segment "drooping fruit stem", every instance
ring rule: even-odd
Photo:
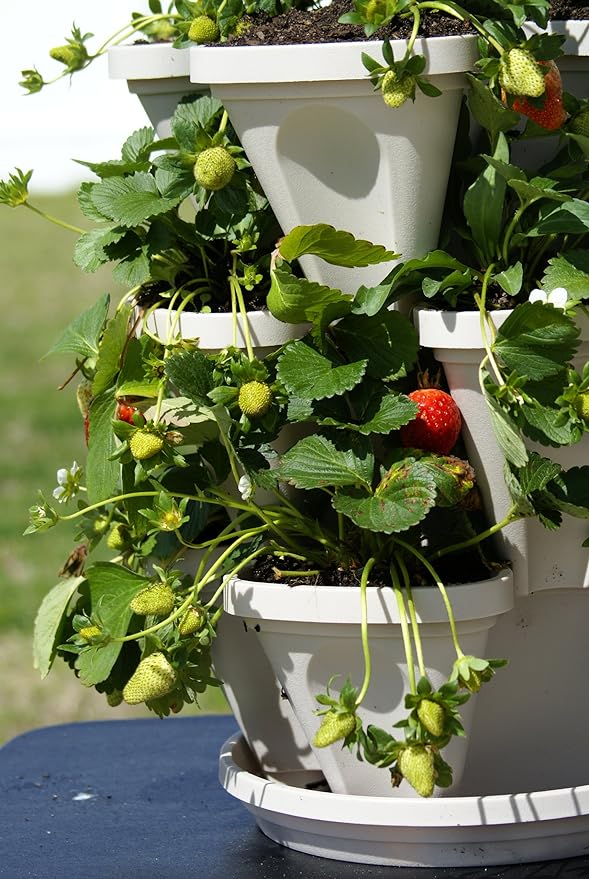
[[[416,694],[416,686],[415,671],[412,642],[408,622],[408,616],[403,594],[397,570],[392,562],[390,568],[390,574],[399,614],[399,618],[408,672],[410,692]]]
[[[363,683],[356,700],[356,709],[360,706],[367,693],[371,677],[371,660],[368,636],[367,588],[370,573],[376,561],[374,557],[370,557],[367,561],[362,573],[360,585],[361,611],[361,637],[364,660],[365,670]]]

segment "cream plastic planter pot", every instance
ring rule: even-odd
[[[463,417],[463,435],[469,459],[475,469],[487,516],[492,523],[502,520],[512,504],[504,479],[504,459],[492,428],[490,416],[479,386],[478,368],[484,354],[480,332],[478,311],[453,313],[419,307],[414,313],[421,345],[432,348],[435,357],[443,366],[451,393],[460,409]],[[564,515],[562,527],[550,532],[534,519],[517,521],[506,527],[496,539],[499,550],[511,561],[517,593],[523,595],[544,589],[583,588],[589,586],[589,553],[580,546],[589,534],[588,521]],[[555,449],[528,442],[528,447],[555,460],[565,468],[585,465],[589,459],[589,436],[574,446]],[[589,358],[589,321],[580,322],[583,340],[575,364],[580,369]],[[509,317],[510,311],[497,311],[491,315],[498,328]]]
[[[302,773],[287,781],[263,778],[244,741],[236,737],[228,740],[222,747],[219,762],[219,780],[228,793],[243,803],[266,836],[285,847],[313,855],[340,861],[402,867],[475,867],[486,870],[487,866],[560,859],[586,854],[589,843],[589,785],[521,793],[515,787],[513,793],[496,796],[477,795],[428,800],[340,795],[318,790],[316,773]],[[483,761],[490,776],[494,771],[494,764],[486,757]]]
[[[360,635],[360,590],[346,587],[300,585],[295,587],[236,579],[224,591],[225,612],[245,619],[253,637],[258,638],[289,699],[295,714],[311,742],[320,722],[313,712],[319,707],[315,697],[335,673],[342,676],[332,683],[334,694],[348,674],[358,686],[363,679],[364,663]],[[375,587],[368,590],[368,614],[372,675],[367,695],[359,711],[364,722],[389,730],[394,723],[406,716],[403,697],[410,687],[396,601],[392,589]],[[511,572],[504,572],[492,579],[476,583],[447,587],[455,615],[459,639],[464,653],[484,656],[489,629],[513,604]],[[412,797],[417,795],[405,781],[396,789],[391,788],[389,772],[357,760],[354,754],[338,745],[314,750],[320,767],[332,791],[336,793],[388,797]],[[456,657],[441,596],[437,588],[419,587],[413,590],[429,679],[436,688],[446,680]],[[469,737],[453,740],[444,751],[444,757],[453,765],[455,782],[459,782],[464,767]],[[476,698],[471,698],[460,712],[467,732],[476,706]]]
[[[361,60],[362,51],[381,58],[381,44],[376,42],[250,47],[200,47],[190,50],[190,74],[193,82],[209,81],[212,94],[223,102],[249,159],[284,231],[299,224],[328,223],[400,253],[406,260],[436,247],[465,78],[462,73],[471,69],[477,57],[475,36],[418,39],[414,49],[427,57],[426,73],[444,94],[434,100],[418,93],[415,103],[409,102],[394,111],[385,106],[380,93],[375,93]],[[353,271],[331,266],[314,257],[304,257],[303,267],[312,279],[352,294],[360,284],[375,285],[384,278],[395,262]],[[392,42],[395,58],[403,57],[405,41]]]
[[[224,614],[218,624],[218,637],[213,641],[212,650],[213,667],[223,686],[226,698],[245,738],[260,764],[267,773],[315,769],[317,764],[306,738],[258,641],[247,634],[242,620]],[[167,342],[178,337],[198,340],[200,349],[211,353],[221,350],[234,343],[232,314],[200,314],[193,312],[176,313],[163,308],[152,311],[146,318],[145,328]],[[248,318],[255,354],[261,358],[292,338],[298,338],[306,332],[307,326],[294,326],[279,322],[267,312],[249,312]],[[201,555],[196,551],[189,551],[179,566],[184,572],[194,575]],[[245,347],[243,319],[238,317],[237,347]],[[275,501],[274,495],[259,493],[255,496],[259,503]]]
[[[115,46],[108,50],[109,75],[111,79],[126,79],[129,91],[137,95],[159,139],[171,136],[170,121],[178,104],[185,95],[208,93],[208,84],[192,83],[189,77],[189,49],[175,49],[168,43],[155,43],[157,44]]]

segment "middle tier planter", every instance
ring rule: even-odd
[[[426,75],[443,93],[434,100],[418,92],[416,99],[393,111],[385,105],[380,92],[375,92],[361,59],[362,51],[380,60],[382,43],[374,42],[274,46],[200,47],[190,50],[190,75],[193,82],[209,82],[212,94],[222,101],[257,176],[284,231],[299,224],[328,223],[393,250],[406,259],[421,255],[437,244],[465,78],[477,59],[477,42],[474,36],[417,39],[414,50],[427,58]],[[308,256],[300,261],[315,281],[352,293],[361,284],[378,285],[395,262],[350,271]],[[403,57],[406,41],[392,41],[395,58]]]
[[[484,355],[478,311],[451,312],[419,307],[415,314],[421,345],[432,348],[435,357],[443,366],[450,391],[461,411],[463,420],[463,436],[469,459],[475,469],[487,516],[490,522],[500,522],[511,507],[511,499],[504,477],[504,457],[494,433],[488,407],[479,385],[479,367]],[[499,549],[512,564],[516,591],[522,596],[541,590],[560,588],[585,588],[589,586],[589,552],[581,546],[589,533],[588,520],[565,516],[559,530],[549,531],[535,519],[521,519],[505,527],[496,538]],[[589,452],[589,439],[587,435],[576,445],[551,449],[526,440],[527,447],[556,461],[565,469],[587,464]],[[589,321],[581,319],[581,345],[573,363],[578,370],[589,360]],[[506,310],[491,312],[495,325],[498,329],[512,312]]]
[[[349,587],[302,585],[291,587],[278,583],[267,583],[236,579],[224,591],[224,606],[227,613],[246,620],[249,637],[259,641],[309,741],[313,739],[319,725],[316,696],[336,672],[343,675],[332,682],[329,690],[337,694],[348,675],[355,684],[360,682],[365,670],[360,634],[360,590]],[[372,669],[371,683],[359,713],[365,725],[371,723],[390,732],[394,723],[406,716],[404,697],[409,690],[409,677],[403,643],[398,609],[392,588],[368,587],[368,623]],[[489,631],[501,615],[513,607],[512,572],[504,571],[490,580],[447,587],[456,620],[458,636],[464,653],[484,656]],[[398,788],[392,788],[389,772],[358,760],[354,754],[337,743],[331,747],[314,749],[317,761],[333,793],[414,797],[416,793],[404,780]],[[412,590],[420,626],[428,677],[434,689],[445,683],[456,656],[442,597],[436,587],[417,587]],[[453,766],[454,784],[459,783],[465,763],[469,741],[468,734],[477,700],[474,696],[462,708],[460,714],[467,733],[466,738],[453,738],[442,756]],[[451,789],[436,788],[437,796]]]

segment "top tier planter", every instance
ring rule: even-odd
[[[113,79],[125,79],[130,92],[137,95],[158,137],[165,138],[171,135],[170,120],[180,100],[187,94],[200,94],[208,92],[208,84],[191,82],[189,76],[189,49],[174,49],[170,43],[154,43],[111,47],[108,52],[109,76]]]
[[[370,42],[275,46],[201,47],[190,50],[190,77],[193,82],[209,82],[212,94],[223,102],[240,140],[281,225],[287,231],[298,224],[324,222],[351,231],[356,237],[384,245],[408,259],[432,249],[437,243],[466,71],[472,68],[477,56],[475,36],[426,38],[416,42],[414,50],[427,58],[425,73],[443,94],[435,100],[418,93],[415,103],[407,102],[395,111],[385,106],[380,93],[374,91],[360,56],[364,51],[379,59],[382,43]],[[307,256],[302,267],[317,281],[352,293],[359,284],[373,285],[382,281],[394,263],[354,270],[342,269]],[[405,40],[392,42],[395,57],[402,57],[406,46]]]

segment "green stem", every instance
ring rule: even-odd
[[[472,537],[453,545],[444,547],[434,552],[430,558],[435,560],[449,554],[469,548],[478,544],[502,530],[505,527],[522,517],[516,513],[516,507],[512,507],[508,514],[498,523],[495,524],[484,531]]]
[[[414,661],[411,638],[407,618],[407,613],[398,575],[395,565],[391,563],[390,568],[390,575],[397,604],[404,648],[407,664],[410,690],[412,694],[416,694],[416,685]]]
[[[445,587],[441,579],[429,561],[424,557],[422,553],[409,543],[396,536],[394,540],[415,556],[431,575],[442,597],[448,618],[454,647],[458,658],[462,658],[463,653],[459,643],[455,620],[451,604]]]
[[[427,677],[424,659],[423,649],[411,586],[410,579],[407,568],[400,553],[396,553],[395,558],[403,579],[403,583],[407,596],[407,601],[412,630],[417,656],[418,665],[421,677]]]
[[[419,7],[420,6],[414,5],[411,9],[411,13],[413,16],[413,22],[412,31],[407,44],[405,55],[405,60],[409,57],[412,51],[418,34],[421,18]]]
[[[375,563],[375,559],[370,557],[364,567],[361,578],[360,586],[361,608],[361,637],[365,669],[364,680],[361,688],[356,700],[356,709],[359,707],[366,695],[370,683],[371,673],[371,661],[368,637],[367,591],[367,586],[370,573]]]
[[[449,2],[443,3],[436,0],[432,0],[432,2],[420,2],[417,4],[418,8],[423,9],[429,8],[442,11],[464,22],[469,22],[486,41],[495,48],[499,55],[502,55],[504,51],[502,46],[495,40],[473,16],[460,6]]]
[[[39,209],[34,206],[27,201],[23,201],[23,205],[46,220],[62,228],[80,235],[85,234],[86,230],[70,224]]]

